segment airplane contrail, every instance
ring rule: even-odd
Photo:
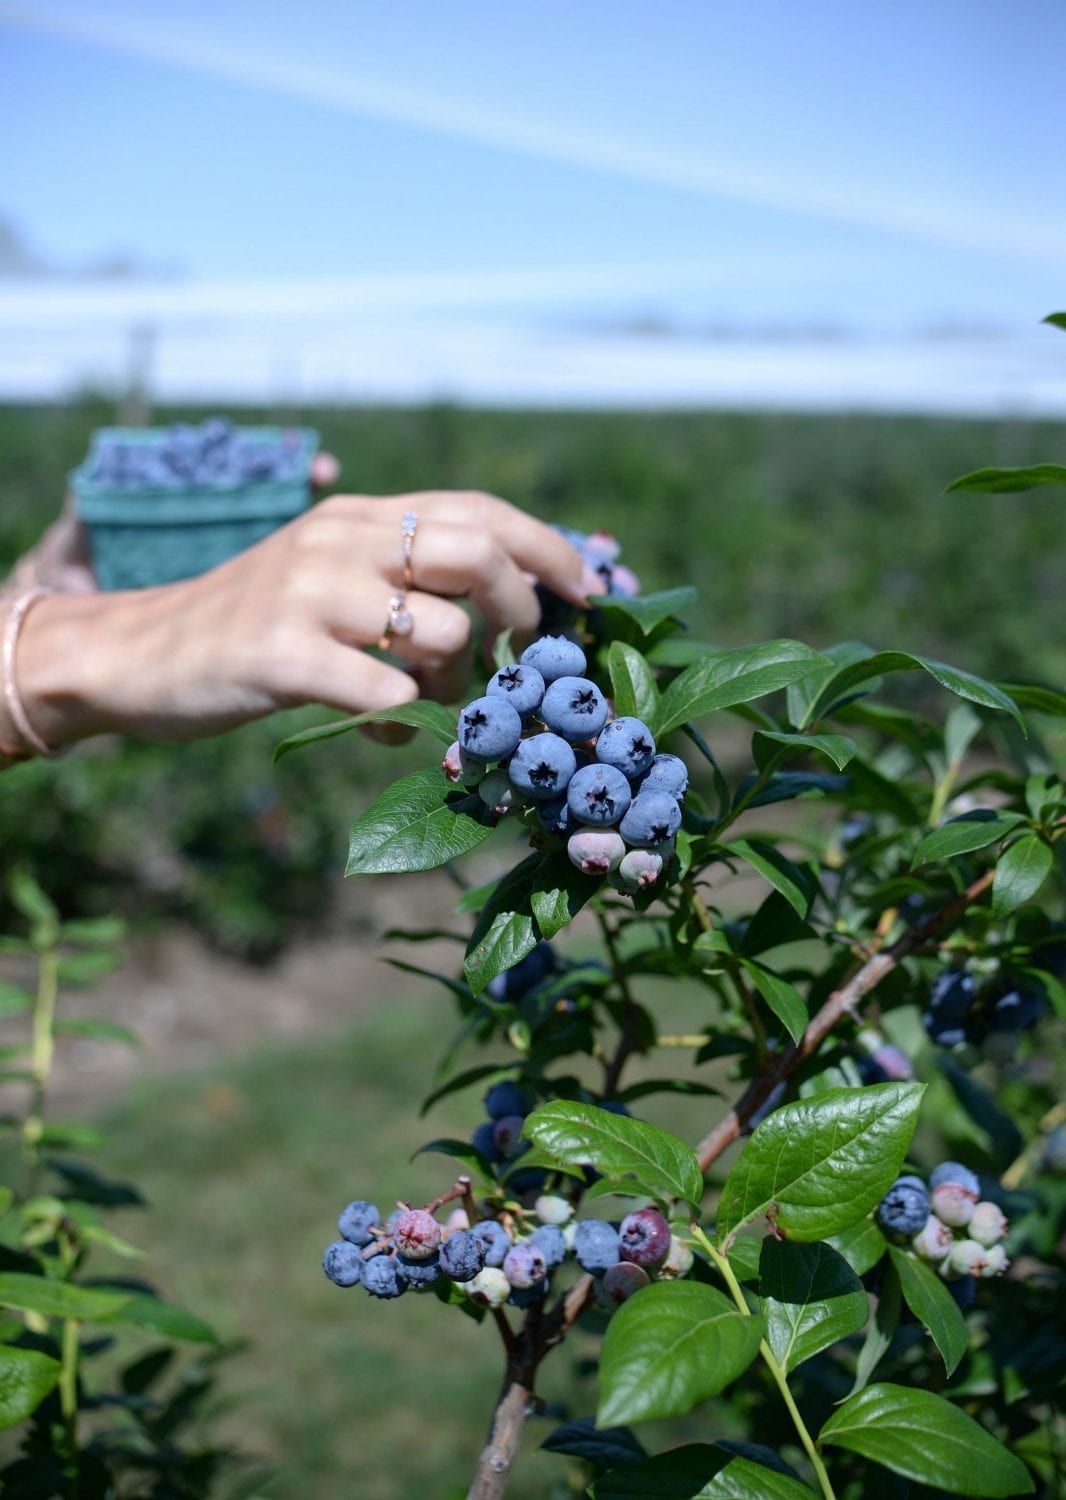
[[[1015,261],[1060,267],[1066,252],[1066,230],[1055,228],[1046,217],[1025,224],[1014,214],[1001,219],[984,205],[978,213],[959,202],[918,203],[849,184],[836,188],[798,176],[756,170],[658,145],[650,145],[398,87],[345,71],[269,56],[189,32],[115,21],[54,5],[0,0],[0,21],[25,30],[71,40],[347,114],[423,130],[481,146],[714,199],[728,199],[886,233],[900,238],[1007,257]]]

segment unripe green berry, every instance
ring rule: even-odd
[[[921,1231],[912,1238],[912,1247],[920,1259],[934,1264],[943,1260],[950,1252],[955,1242],[951,1228],[943,1223],[936,1215],[931,1213]]]
[[[967,1228],[969,1237],[986,1247],[994,1246],[1005,1237],[1008,1225],[1008,1221],[998,1206],[990,1201],[982,1201],[977,1203]]]
[[[672,1234],[668,1252],[664,1260],[656,1272],[657,1279],[668,1280],[684,1277],[692,1268],[694,1261],[693,1250],[681,1239]]]
[[[495,1309],[503,1306],[511,1292],[511,1285],[503,1271],[497,1268],[486,1267],[472,1280],[462,1285],[468,1296],[478,1304],[490,1309]]]
[[[534,1211],[541,1223],[561,1226],[567,1223],[573,1216],[573,1207],[567,1199],[557,1195],[540,1195],[534,1203]]]

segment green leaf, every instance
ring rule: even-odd
[[[1012,697],[1021,707],[1056,717],[1066,717],[1066,693],[1040,684],[998,683],[1000,690]]]
[[[887,1083],[860,1089],[834,1089],[813,1098],[781,1106],[757,1127],[728,1175],[718,1208],[717,1230],[723,1238],[765,1214],[787,1238],[812,1241],[839,1232],[867,1214],[880,1200],[896,1178],[913,1134],[924,1086],[916,1083]]]
[[[512,627],[508,627],[499,634],[494,641],[492,654],[494,667],[497,672],[517,663],[518,657],[513,644],[514,631]]]
[[[68,953],[59,958],[57,965],[57,974],[60,980],[69,984],[91,984],[112,972],[120,961],[118,955],[105,951],[86,951],[75,953]]]
[[[1043,485],[1066,485],[1066,466],[1052,463],[1044,463],[1017,467],[988,467],[973,471],[956,479],[942,492],[946,495],[958,491],[1001,494],[1024,492]]]
[[[991,907],[994,916],[1002,918],[1032,898],[1044,883],[1053,866],[1053,852],[1051,847],[1041,836],[1031,833],[1023,836],[1005,850],[997,862],[992,884]]]
[[[403,873],[437,868],[479,846],[492,833],[492,825],[462,809],[462,804],[472,804],[475,811],[484,811],[479,799],[456,797],[458,806],[446,800],[454,791],[440,769],[430,768],[406,776],[389,787],[353,825],[346,874]]]
[[[659,692],[653,672],[640,652],[631,646],[616,640],[609,646],[607,661],[617,716],[634,716],[642,720],[654,734],[659,700]]]
[[[871,1219],[863,1219],[838,1234],[827,1237],[826,1242],[844,1258],[857,1276],[863,1276],[881,1259],[887,1247],[887,1241],[876,1223]]]
[[[127,1027],[119,1023],[99,1019],[61,1018],[54,1023],[54,1029],[57,1034],[70,1035],[119,1042],[132,1048],[139,1048],[142,1044],[139,1038]]]
[[[937,1065],[947,1079],[959,1102],[970,1117],[988,1137],[988,1147],[998,1171],[1002,1171],[1021,1154],[1024,1143],[1022,1134],[1011,1115],[1001,1108],[975,1077],[957,1065],[949,1055],[942,1053],[937,1057]]]
[[[811,648],[797,641],[783,639],[752,646],[720,651],[694,664],[681,673],[663,694],[658,715],[658,732],[661,736],[691,719],[763,696],[799,680],[817,667],[825,665],[825,658]]]
[[[0,1348],[0,1429],[10,1428],[31,1415],[57,1384],[62,1367],[60,1362],[36,1350],[3,1344]]]
[[[740,961],[766,1003],[786,1028],[793,1041],[798,1043],[804,1035],[808,1021],[807,1007],[799,991],[788,981],[752,959],[741,957]]]
[[[688,1444],[658,1455],[647,1461],[616,1470],[595,1481],[588,1493],[596,1500],[813,1500],[814,1492],[792,1476],[732,1452],[723,1445]]]
[[[626,1301],[612,1316],[602,1346],[599,1368],[601,1396],[596,1425],[603,1426],[684,1414],[703,1400],[730,1385],[755,1359],[764,1330],[762,1317],[744,1317],[727,1297],[713,1287],[690,1281],[651,1284]]]
[[[279,743],[274,752],[275,764],[292,751],[309,744],[343,735],[364,724],[383,722],[400,724],[428,731],[447,747],[456,740],[456,715],[444,706],[431,700],[417,700],[391,708],[372,711],[298,732]]]
[[[0,1018],[4,1018],[25,1013],[31,1010],[34,1004],[34,997],[30,992],[13,983],[0,979]]]
[[[37,1313],[47,1317],[74,1318],[83,1321],[106,1321],[113,1317],[129,1299],[129,1294],[87,1288],[73,1283],[56,1281],[22,1272],[0,1272],[0,1306]]]
[[[603,884],[599,877],[586,875],[577,869],[565,854],[548,855],[536,873],[531,896],[532,910],[543,938],[550,940],[571,921]]]
[[[61,929],[61,937],[63,941],[85,946],[113,947],[124,941],[127,933],[127,925],[121,918],[105,916],[97,918],[81,919],[74,919],[64,922]]]
[[[1056,312],[1046,316],[1042,321],[1050,325],[1066,330],[1066,313],[1060,312]]]
[[[966,814],[939,827],[924,838],[915,853],[912,868],[947,859],[983,848],[1006,837],[1023,820],[1020,814],[998,814],[990,810]]]
[[[800,918],[805,918],[809,910],[813,893],[810,878],[772,844],[761,840],[741,838],[723,846],[730,855],[737,855],[753,866],[789,903]]]
[[[971,1497],[1011,1497],[1032,1493],[1035,1487],[1026,1467],[984,1428],[944,1398],[919,1388],[878,1383],[851,1397],[836,1410],[822,1428],[818,1442],[844,1447],[920,1484]]]
[[[554,1429],[540,1445],[542,1450],[576,1456],[601,1468],[630,1464],[646,1459],[646,1450],[631,1431],[624,1427],[596,1429],[593,1418],[583,1417],[566,1423]]]
[[[7,1213],[14,1200],[14,1191],[8,1186],[0,1185],[0,1217]]]
[[[27,870],[17,869],[11,872],[7,882],[9,895],[15,908],[32,923],[50,927],[58,925],[59,913],[53,901],[44,891],[37,880]]]
[[[695,588],[685,586],[632,598],[614,595],[608,597],[594,596],[595,607],[607,613],[616,612],[636,622],[645,636],[650,635],[663,622],[678,616],[680,612],[696,602],[698,596]]]
[[[136,1294],[123,1299],[123,1304],[110,1320],[131,1325],[170,1338],[194,1342],[218,1344],[218,1337],[206,1322],[180,1308],[149,1295]]]
[[[544,862],[544,856],[532,854],[505,874],[495,885],[481,908],[466,951],[464,970],[474,994],[480,994],[497,975],[517,963],[535,947],[540,935],[532,916],[532,893],[536,878]]]
[[[843,1257],[824,1243],[804,1245],[787,1243],[768,1236],[763,1242],[760,1261],[760,1292],[769,1345],[785,1373],[839,1340],[863,1328],[869,1315],[868,1298],[858,1279]]]
[[[422,1154],[442,1154],[475,1169],[491,1182],[494,1175],[492,1166],[488,1161],[469,1141],[455,1138],[438,1138],[421,1145],[412,1155],[411,1160]]]
[[[835,734],[815,735],[759,730],[754,734],[752,743],[754,760],[759,770],[763,770],[780,753],[775,747],[793,748],[800,752],[817,752],[827,757],[841,771],[859,752],[859,746],[849,737]]]
[[[801,727],[806,727],[822,718],[838,700],[846,696],[856,687],[870,679],[898,671],[920,669],[926,671],[941,685],[958,696],[986,707],[1010,713],[1024,733],[1024,724],[1017,706],[1010,697],[999,688],[979,677],[931,658],[897,651],[876,653],[842,667],[827,680],[808,709]]]
[[[441,1099],[479,1082],[484,1082],[491,1078],[493,1081],[510,1075],[513,1071],[513,1064],[481,1064],[469,1068],[443,1083],[429,1093],[422,1102],[419,1112],[422,1117]]]
[[[660,1199],[679,1199],[696,1210],[703,1190],[703,1179],[695,1153],[681,1140],[661,1128],[584,1103],[556,1099],[538,1108],[526,1119],[523,1135],[533,1140],[543,1152],[564,1167],[589,1164],[605,1175],[617,1180],[634,1180],[648,1195]]]
[[[965,1321],[957,1304],[938,1273],[914,1255],[894,1245],[889,1245],[889,1253],[899,1278],[903,1297],[911,1311],[927,1330],[944,1360],[947,1376],[953,1374],[968,1347],[968,1337]]]

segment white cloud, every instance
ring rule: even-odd
[[[220,39],[199,37],[175,23],[165,31],[157,26],[119,22],[61,5],[0,0],[0,22],[41,33],[70,39],[348,114],[420,129],[483,146],[716,199],[724,198],[875,230],[913,240],[1005,256],[1020,262],[1060,266],[1066,251],[1066,232],[1044,218],[1027,224],[1015,216],[1003,223],[983,205],[977,212],[964,202],[923,203],[879,193],[853,183],[828,185],[818,176],[766,171],[691,155],[683,148],[619,140],[567,122],[559,124],[380,83],[372,79],[288,59],[257,55],[246,46],[226,46]]]

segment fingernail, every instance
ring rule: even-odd
[[[580,585],[582,592],[586,595],[600,595],[605,592],[604,581],[600,574],[587,563],[584,563],[582,571]]]

